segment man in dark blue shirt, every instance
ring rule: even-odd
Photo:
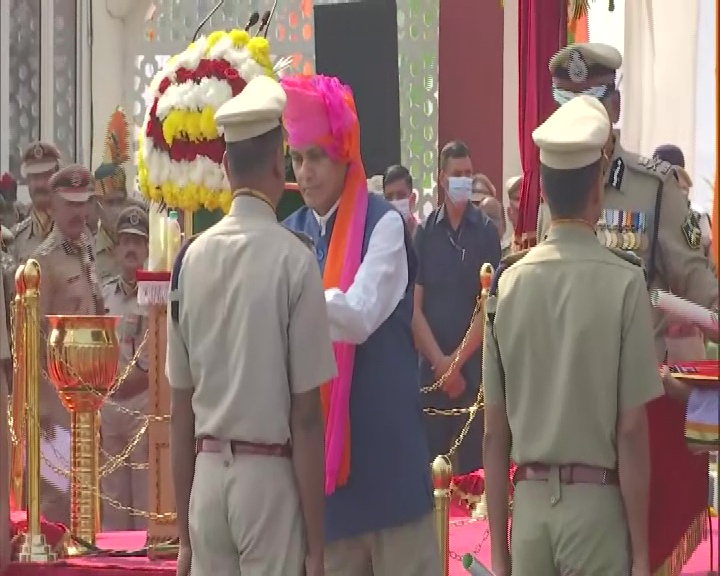
[[[443,205],[431,213],[425,222],[416,229],[415,244],[419,265],[414,297],[413,334],[421,356],[421,386],[429,386],[444,374],[450,372],[442,387],[423,395],[425,407],[442,409],[473,406],[481,380],[482,322],[480,318],[470,327],[480,288],[480,269],[485,262],[497,267],[501,254],[499,234],[491,220],[470,204],[473,169],[468,147],[460,141],[452,141],[441,150],[439,184],[446,194]],[[427,414],[426,427],[431,456],[447,453],[464,426],[468,415],[444,416]],[[455,473],[465,474],[482,466],[482,445],[483,423],[482,413],[478,413],[457,453]],[[461,349],[461,343],[469,328],[470,332],[465,346]]]

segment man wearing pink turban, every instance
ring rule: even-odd
[[[284,221],[287,227],[310,236],[321,271],[339,375],[321,389],[326,422],[325,459],[326,468],[325,567],[327,576],[435,576],[440,573],[440,560],[433,522],[429,456],[425,439],[419,389],[418,361],[411,330],[413,288],[417,262],[401,216],[381,195],[369,194],[360,152],[359,125],[351,90],[334,78],[322,76],[300,76],[282,80],[288,101],[283,118],[295,174],[306,205]]]

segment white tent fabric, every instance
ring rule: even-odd
[[[621,136],[622,143],[627,149],[649,156],[659,144],[674,143],[683,150],[688,168],[695,167],[696,145],[696,100],[699,4],[701,0],[635,0],[625,3],[625,30],[622,92],[623,118]]]

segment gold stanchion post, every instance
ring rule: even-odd
[[[24,313],[24,304],[23,300],[25,292],[24,273],[24,265],[20,265],[16,271],[15,277],[16,293],[12,307],[12,327],[13,375],[12,398],[12,431],[13,441],[11,447],[11,486],[14,505],[18,509],[22,507],[25,460],[26,395],[26,389],[25,342],[24,335],[26,327]]]
[[[65,408],[69,411],[71,418],[71,491],[70,532],[79,539],[94,546],[99,523],[98,487],[99,465],[98,411],[114,381],[118,369],[119,349],[116,330],[119,316],[67,316],[47,316],[50,330],[47,343],[48,373]]]
[[[39,291],[41,270],[38,262],[31,258],[25,265],[23,271],[24,295],[23,299],[24,317],[24,350],[22,354],[25,366],[27,401],[26,428],[27,462],[27,513],[28,531],[24,537],[19,557],[21,562],[47,562],[56,560],[56,556],[49,548],[41,531],[40,518],[40,421],[39,390],[40,386],[39,355],[40,328],[39,317]]]
[[[448,457],[444,455],[439,455],[434,460],[432,464],[433,498],[434,496],[434,515],[442,566],[442,576],[448,576],[449,572],[449,518],[451,491],[452,471],[452,465]]]
[[[483,324],[483,335],[485,331],[486,313],[485,315],[486,304],[491,288],[494,271],[491,264],[485,263],[482,267],[480,272],[481,294],[481,307],[480,311]],[[483,491],[479,502],[472,507],[472,513],[473,517],[482,518],[487,518],[487,510],[486,495]]]

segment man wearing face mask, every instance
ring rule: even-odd
[[[36,142],[28,147],[23,155],[22,174],[26,178],[32,206],[29,216],[13,228],[14,240],[12,250],[12,254],[18,264],[23,264],[45,239],[54,225],[49,214],[50,204],[50,190],[49,181],[53,174],[57,172],[60,166],[60,153],[54,145],[44,142]]]
[[[473,181],[473,168],[468,148],[463,142],[454,141],[445,145],[440,154],[440,185],[445,193],[443,205],[431,213],[425,222],[417,227],[414,244],[420,264],[414,296],[413,332],[416,344],[421,354],[421,386],[428,386],[448,372],[443,388],[423,395],[425,406],[443,409],[469,406],[474,402],[481,379],[481,361],[482,321],[474,321],[473,314],[479,290],[480,269],[485,262],[497,267],[501,256],[500,236],[494,224],[485,214],[470,204]],[[431,455],[445,454],[465,423],[466,417],[462,416],[426,416],[426,429]],[[473,420],[470,431],[459,448],[456,471],[461,474],[472,471],[482,466],[482,413]],[[466,346],[460,346],[469,329]]]
[[[415,206],[417,199],[413,187],[413,180],[407,168],[401,165],[393,165],[386,169],[383,175],[382,184],[384,196],[402,216],[411,235],[414,235],[417,225],[417,221],[414,215]]]

